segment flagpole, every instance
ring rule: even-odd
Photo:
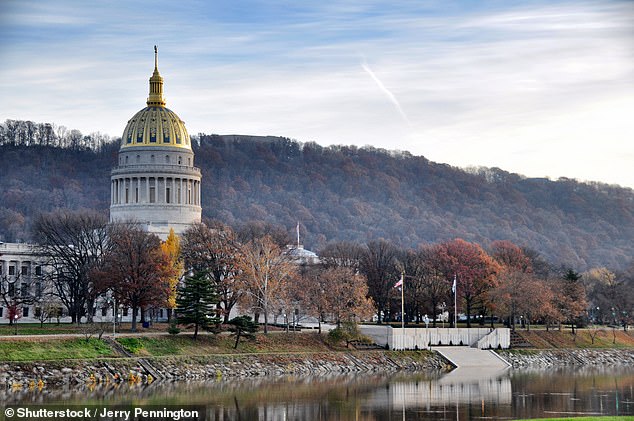
[[[402,333],[404,336],[404,320],[405,316],[404,307],[404,289],[405,285],[404,280],[404,275],[402,272],[401,281],[401,311],[401,317]]]
[[[457,282],[456,275],[454,275],[454,285],[453,283],[454,289],[453,287],[454,293],[454,328],[457,328]]]

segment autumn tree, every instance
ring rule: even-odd
[[[311,268],[301,276],[299,276],[294,284],[295,295],[299,297],[300,305],[310,314],[319,319],[321,330],[321,319],[329,320],[339,325],[344,321],[357,322],[355,321],[371,318],[374,312],[374,304],[368,296],[368,289],[365,276],[357,273],[348,267],[326,267],[319,265]]]
[[[136,331],[137,315],[140,310],[150,307],[159,307],[164,305],[170,294],[170,279],[175,276],[175,270],[168,255],[162,252],[160,239],[155,235],[147,232],[137,225],[121,223],[112,226],[108,251],[104,254],[102,264],[94,271],[94,275],[98,281],[98,286],[101,293],[110,289],[119,303],[132,309],[132,331]]]
[[[568,269],[562,277],[554,283],[555,304],[562,317],[562,321],[570,323],[572,333],[575,334],[575,325],[578,319],[585,311],[587,307],[586,290],[581,280],[583,276],[571,269]]]
[[[179,281],[184,271],[184,266],[180,254],[180,240],[175,234],[173,229],[170,229],[169,235],[165,241],[161,243],[161,248],[162,252],[167,259],[167,263],[172,269],[173,274],[168,278],[168,284],[169,290],[166,305],[168,317],[168,321],[171,320],[172,313],[176,305],[176,292]]]
[[[319,258],[322,265],[326,267],[344,267],[351,268],[354,272],[359,271],[361,259],[365,252],[364,248],[357,243],[346,241],[328,243],[319,253]]]
[[[264,315],[264,334],[268,333],[268,327],[271,305],[278,299],[283,299],[289,290],[289,284],[295,277],[297,268],[282,251],[281,247],[268,235],[261,238],[256,238],[241,246],[239,284],[244,294],[241,298],[241,302],[247,307],[252,308],[256,314],[255,321],[260,313]]]
[[[383,322],[386,317],[391,317],[391,310],[389,305],[390,293],[394,285],[400,278],[401,272],[401,268],[399,260],[400,252],[398,248],[388,241],[383,240],[379,240],[368,243],[365,248],[360,263],[360,271],[366,276],[369,290],[369,295],[373,300],[376,307],[379,323]]]
[[[36,296],[27,288],[21,288],[21,272],[17,269],[15,275],[10,275],[7,273],[0,276],[0,304],[8,309],[14,309],[16,312],[26,306],[28,306],[36,302]],[[14,322],[15,318],[14,316],[18,313],[13,312],[7,316],[11,326]]]
[[[615,273],[605,268],[593,268],[581,275],[588,292],[588,297],[591,302],[592,312],[598,322],[606,322],[614,324],[622,324],[625,330],[634,309],[634,267],[628,271]]]
[[[436,256],[439,267],[447,280],[456,279],[457,285],[458,303],[464,303],[464,307],[467,318],[467,326],[471,327],[471,316],[477,305],[484,306],[487,298],[486,294],[496,286],[496,275],[499,270],[499,266],[479,245],[467,242],[461,239],[456,239],[438,245]]]
[[[214,328],[220,323],[220,319],[217,315],[216,306],[218,299],[215,283],[209,273],[204,271],[196,271],[191,276],[187,276],[178,290],[176,302],[177,304],[177,318],[179,323],[192,325],[194,329],[193,339],[197,339],[199,328],[210,330]]]
[[[404,261],[405,275],[405,292],[406,302],[411,308],[410,313],[415,314],[417,322],[421,322],[423,313],[431,315],[432,326],[436,327],[437,320],[436,316],[442,303],[449,300],[450,294],[450,284],[445,277],[441,269],[437,263],[436,254],[439,248],[435,246],[423,246],[417,250],[408,252]]]
[[[257,220],[251,220],[239,226],[236,231],[236,239],[243,244],[263,238],[268,237],[275,244],[281,248],[292,242],[288,232],[281,226]]]
[[[217,286],[224,323],[227,323],[232,309],[239,300],[242,292],[237,285],[236,276],[239,270],[240,252],[240,245],[232,228],[219,222],[212,222],[208,224],[193,224],[183,235],[183,244],[181,250],[183,258],[188,268],[195,271],[205,271]]]
[[[95,284],[91,274],[99,264],[108,242],[107,218],[102,214],[92,211],[60,211],[41,215],[35,222],[33,229],[33,236],[37,244],[37,252],[48,259],[45,264],[52,269],[49,275],[50,282],[53,286],[54,294],[67,309],[73,323],[79,323],[82,316],[86,315],[88,322],[92,321],[92,310],[94,301],[96,297]]]
[[[532,289],[532,285],[534,278],[530,259],[526,256],[521,248],[509,241],[496,241],[491,244],[491,254],[494,260],[500,265],[500,269],[497,275],[498,286],[490,292],[489,296],[491,305],[496,309],[498,314],[508,317],[508,325],[515,331],[517,317],[524,314],[533,304],[530,296],[527,296],[528,291]]]

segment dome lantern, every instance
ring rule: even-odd
[[[154,45],[155,65],[153,73],[149,81],[149,94],[146,107],[138,112],[128,121],[121,140],[121,149],[141,147],[173,147],[191,150],[191,142],[183,121],[174,112],[167,108],[163,93],[163,79],[158,70],[158,56],[157,47]]]
[[[163,97],[163,79],[160,75],[158,68],[158,54],[157,47],[155,44],[154,48],[155,56],[155,65],[153,74],[149,80],[150,84],[149,96],[147,102],[148,107],[164,107],[166,103]]]

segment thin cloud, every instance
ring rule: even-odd
[[[372,70],[367,64],[366,62],[362,62],[361,66],[365,72],[369,74],[381,91],[385,94],[388,99],[395,107],[401,116],[409,126],[411,123],[409,119],[405,113],[401,105],[392,92],[388,89],[385,86]]]

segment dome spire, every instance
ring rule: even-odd
[[[155,64],[154,71],[149,81],[150,83],[149,98],[148,96],[147,105],[150,107],[164,107],[166,103],[163,97],[163,79],[160,74],[158,70],[158,52],[156,44],[154,47],[155,57]]]

